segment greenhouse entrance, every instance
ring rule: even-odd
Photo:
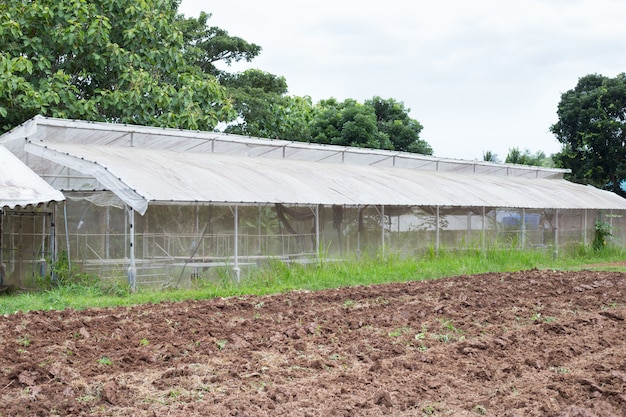
[[[38,281],[50,274],[49,265],[55,253],[55,238],[54,215],[53,210],[48,209],[34,210],[36,211],[16,209],[12,210],[5,210],[0,213],[0,285],[33,288],[38,286]]]

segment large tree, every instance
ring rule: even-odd
[[[378,130],[388,136],[395,150],[431,155],[433,151],[430,145],[419,137],[421,131],[423,127],[417,120],[410,118],[408,114],[410,110],[405,108],[404,103],[391,99],[383,99],[379,96],[375,96],[370,100],[366,100],[365,105],[373,107],[376,115]]]
[[[322,100],[314,106],[311,127],[311,141],[321,143],[412,152],[427,154],[432,154],[432,149],[427,142],[419,138],[419,134],[422,128],[421,124],[408,116],[408,111],[403,104],[392,99],[383,99],[375,96],[372,100],[367,100],[362,104],[351,98],[340,102],[333,98]]]
[[[558,166],[571,169],[571,179],[577,182],[589,184],[626,196],[621,186],[626,177],[626,75],[622,73],[613,78],[595,74],[588,75],[580,78],[575,88],[562,94],[557,113],[559,121],[551,126],[551,130],[562,144],[562,150],[553,157]]]
[[[200,67],[203,71],[217,76],[228,75],[228,73],[215,67],[217,62],[222,62],[230,66],[233,62],[244,61],[249,62],[259,55],[262,49],[259,45],[250,43],[239,37],[229,35],[227,31],[216,26],[208,26],[211,13],[201,12],[198,18],[189,18],[179,15],[177,19],[182,20],[181,27],[185,48],[185,60]]]
[[[116,0],[45,0],[29,1],[14,0],[0,3],[0,133],[7,130],[37,114],[59,117],[195,129],[211,130],[221,121],[232,121],[236,115],[225,88],[217,81],[214,63],[220,59],[228,62],[255,57],[261,48],[234,37],[229,37],[226,32],[206,25],[209,15],[203,14],[197,19],[187,19],[177,13],[179,0],[146,0],[138,1]]]
[[[213,130],[221,121],[226,123],[226,131],[254,136],[425,153],[432,153],[430,146],[419,137],[422,125],[410,117],[402,102],[376,97],[362,104],[350,99],[340,103],[334,99],[324,100],[313,106],[310,97],[288,96],[285,78],[254,69],[232,74],[217,67],[216,62],[250,61],[260,53],[261,48],[208,23],[211,15],[203,12],[198,18],[188,18],[178,13],[179,0],[48,0],[28,1],[16,0],[0,3],[0,134],[38,114],[57,117],[203,130]]]
[[[341,102],[334,98],[321,100],[313,106],[310,96],[300,97],[287,95],[287,84],[285,78],[254,69],[250,69],[241,73],[233,74],[223,74],[220,78],[232,96],[234,105],[239,117],[225,128],[226,132],[262,137],[326,144],[394,150],[427,154],[432,154],[432,149],[427,142],[418,137],[423,125],[408,116],[408,111],[403,104],[392,99],[383,99],[379,97],[360,103],[353,99],[347,99]]]
[[[381,149],[393,149],[393,145],[386,134],[378,130],[376,115],[373,107],[359,103],[352,98],[339,103],[335,98],[321,100],[315,107],[311,133],[312,141],[317,143]]]
[[[249,69],[243,72],[232,74],[222,74],[221,80],[228,90],[239,117],[236,121],[226,127],[225,132],[268,138],[277,138],[301,141],[308,141],[310,137],[309,124],[311,120],[312,106],[310,97],[287,96],[287,84],[284,77],[278,76],[256,69]]]

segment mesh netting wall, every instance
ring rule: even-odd
[[[52,221],[53,217],[52,209],[42,205],[41,207],[0,211],[0,285],[7,285],[22,288],[34,288],[38,286],[38,281],[50,273],[49,262],[53,257],[54,245]]]
[[[283,206],[270,204],[246,206],[197,205],[151,205],[144,216],[134,215],[135,254],[138,283],[176,283],[209,274],[229,273],[235,265],[243,269],[256,268],[268,261],[307,263],[318,259],[338,260],[395,253],[405,256],[418,256],[428,250],[454,250],[502,248],[561,250],[591,244],[594,238],[595,221],[600,218],[612,225],[612,242],[621,245],[626,236],[623,212],[600,212],[593,210],[558,210],[543,210],[531,210],[496,208],[402,207]],[[58,229],[58,250],[69,249],[71,260],[101,277],[126,278],[129,261],[129,214],[126,210],[110,206],[101,208],[86,201],[67,201],[66,211],[57,210],[57,224],[67,223],[67,230]]]

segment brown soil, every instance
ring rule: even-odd
[[[91,415],[96,416],[474,416],[626,416],[626,274],[614,272],[564,272],[536,270],[518,273],[465,276],[433,281],[348,288],[317,292],[297,292],[265,297],[241,297],[121,308],[21,313],[0,317],[0,415],[5,416]]]

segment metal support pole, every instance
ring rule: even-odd
[[[260,256],[262,255],[262,209],[261,204],[257,204],[258,211],[257,226],[257,255]]]
[[[559,210],[555,208],[555,243],[554,256],[556,259],[559,255],[559,219],[558,221],[559,214]]]
[[[440,222],[440,207],[436,205],[436,232],[435,247],[435,251],[438,255],[439,252],[440,244],[440,226],[439,228]]]
[[[484,252],[486,248],[485,249],[486,236],[485,238],[486,230],[486,210],[484,206],[482,208],[482,230],[481,247],[483,252]]]
[[[65,229],[66,247],[66,254],[68,266],[68,271],[71,272],[72,266],[71,262],[70,249],[70,242],[68,224],[67,215],[67,211],[66,202],[64,202],[64,225]]]
[[[105,219],[105,259],[110,259],[110,210],[110,206],[106,206],[105,213],[106,218]]]
[[[470,250],[470,245],[472,230],[472,212],[470,211],[469,210],[466,216],[466,249]]]
[[[57,260],[57,253],[56,230],[56,203],[52,203],[51,225],[50,238],[50,256],[51,266],[55,264]],[[50,267],[50,273],[52,281],[55,282],[53,277],[54,273],[54,268]]]
[[[321,252],[320,243],[320,234],[319,213],[319,205],[315,205],[315,220],[316,242],[316,259],[319,263],[321,259],[321,255],[320,250]]]
[[[133,208],[128,207],[129,217],[129,247],[129,258],[128,277],[128,281],[131,291],[134,292],[136,291],[136,275],[135,252],[135,228],[134,213],[135,213]]]
[[[0,207],[0,285],[4,285],[6,270],[6,266],[3,262],[3,226],[4,216],[4,212]]]
[[[396,249],[399,253],[402,249],[401,230],[401,216],[399,213],[397,216],[397,228]]]
[[[199,216],[199,203],[196,202],[195,207],[195,234],[197,239],[199,234],[200,233],[199,224],[200,221]]]
[[[125,215],[124,216],[124,242],[128,241],[129,236],[129,212],[127,208],[129,207],[125,206],[126,208],[124,211]],[[124,257],[128,257],[128,245],[124,245]],[[169,252],[169,246],[168,248],[168,254]]]
[[[361,244],[360,225],[361,227],[360,220],[361,208],[359,204],[357,207],[357,259],[361,259]]]
[[[238,284],[240,281],[241,271],[239,267],[238,252],[238,240],[239,236],[238,225],[239,220],[238,217],[238,206],[239,205],[235,204],[234,211],[234,262],[233,273]]]
[[[384,213],[384,205],[381,205],[381,254],[383,258],[385,255],[385,234]]]
[[[44,208],[44,212],[42,218],[42,223],[41,244],[41,258],[45,258],[45,254],[46,252],[45,248],[46,240],[46,223],[45,206]]]
[[[584,209],[583,222],[583,243],[585,247],[588,244],[587,239],[587,221],[588,210],[586,209]]]
[[[525,250],[526,242],[526,221],[525,208],[522,208],[522,212],[521,217],[522,217],[521,222],[521,244],[522,250]]]

